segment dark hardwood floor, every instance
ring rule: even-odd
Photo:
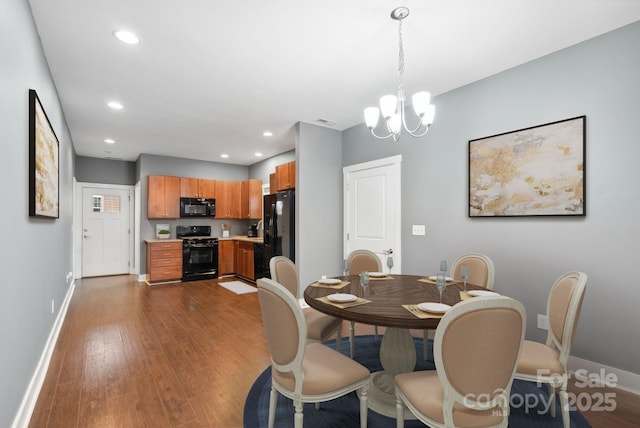
[[[48,372],[30,423],[33,428],[56,427],[151,427],[242,427],[244,401],[255,379],[270,363],[262,328],[260,311],[256,293],[236,295],[210,281],[200,281],[150,287],[137,282],[134,275],[79,279],[58,339]],[[584,412],[594,427],[640,427],[640,397],[615,389],[617,408],[612,412]],[[371,334],[374,329],[357,323],[358,334]],[[589,389],[588,394],[602,390]],[[348,332],[346,322],[343,331]]]

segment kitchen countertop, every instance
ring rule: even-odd
[[[263,237],[250,237],[243,235],[236,235],[226,238],[218,238],[221,240],[233,240],[249,242],[262,244],[264,242]]]
[[[250,237],[242,235],[235,235],[227,238],[217,237],[219,240],[232,240],[249,242],[261,244],[264,242],[263,237]],[[183,238],[179,238],[161,239],[153,238],[151,239],[145,239],[145,242],[151,243],[162,242],[182,242]],[[212,235],[211,238],[217,238]]]

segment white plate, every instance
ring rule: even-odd
[[[369,272],[369,276],[373,278],[377,278],[386,277],[387,275],[386,273],[380,272]]]
[[[338,284],[342,282],[342,280],[335,278],[324,278],[317,281],[320,282],[318,283],[329,285],[333,285]]]
[[[487,290],[470,290],[466,292],[470,295],[478,297],[497,296],[500,294],[498,293]]]
[[[343,303],[355,301],[357,298],[357,296],[351,294],[343,293],[335,293],[337,294],[332,294],[327,296],[327,299],[333,302]]]
[[[418,304],[418,308],[426,312],[435,313],[439,314],[444,313],[451,309],[451,306],[445,304],[434,302],[424,302],[426,303],[422,303]]]
[[[445,280],[448,282],[454,281],[455,280],[451,277],[447,277],[449,276],[445,277]],[[428,279],[435,281],[437,280],[437,276],[432,276],[428,277]]]

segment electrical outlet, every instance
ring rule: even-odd
[[[425,225],[412,225],[412,235],[422,236],[426,235],[426,229]]]
[[[52,299],[51,304],[51,314],[54,314],[55,312],[55,301],[56,300]]]
[[[537,326],[539,329],[548,330],[548,320],[547,316],[542,314],[538,314],[537,317]]]

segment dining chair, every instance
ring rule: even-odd
[[[481,286],[489,290],[493,289],[495,274],[495,270],[493,262],[488,256],[478,253],[469,253],[459,257],[451,264],[451,277],[457,280],[461,280],[461,270],[462,266],[467,266],[469,273],[468,283]],[[428,354],[428,342],[429,330],[424,330],[423,335],[423,352],[424,360],[427,360]]]
[[[584,272],[572,271],[560,276],[555,282],[551,289],[547,303],[548,331],[545,344],[526,340],[516,370],[515,378],[530,381],[547,384],[551,401],[549,406],[552,417],[556,415],[555,397],[557,391],[560,398],[563,426],[570,427],[568,395],[567,391],[568,377],[567,361],[574,338],[583,301],[586,289],[587,276]]]
[[[526,314],[523,304],[506,296],[499,296],[465,300],[457,304],[444,315],[437,327],[434,342],[434,357],[436,370],[416,371],[395,375],[396,391],[396,406],[397,428],[403,427],[405,407],[419,420],[431,427],[506,427],[508,423],[510,392],[519,355],[522,349],[526,323]]]
[[[339,353],[341,351],[342,337],[342,328],[343,320],[339,318],[324,314],[312,308],[305,308],[303,311],[307,328],[307,342],[323,342],[336,333],[336,348]],[[271,258],[269,262],[271,278],[285,287],[297,299],[299,299],[299,284],[297,268],[294,263],[288,258],[284,256],[276,256]]]
[[[382,265],[379,257],[372,251],[364,249],[357,249],[350,253],[347,258],[347,266],[349,275],[359,275],[362,271],[375,272],[382,272]],[[350,324],[349,340],[350,346],[350,354],[353,359],[354,355],[354,348],[355,322],[351,321]],[[374,326],[374,337],[377,341],[378,331],[378,326]]]
[[[462,266],[468,266],[469,274],[468,282],[473,284],[482,286],[489,290],[493,290],[495,275],[495,270],[493,261],[486,255],[478,253],[469,253],[459,257],[452,263],[450,275],[455,279],[460,280],[461,278],[461,270]]]
[[[258,294],[266,338],[271,357],[272,388],[270,393],[268,427],[273,428],[275,423],[277,399],[279,393],[293,401],[295,410],[294,419],[294,427],[303,428],[303,403],[319,403],[337,398],[355,391],[359,391],[360,403],[360,428],[367,428],[367,401],[368,381],[370,373],[368,369],[350,358],[320,343],[306,343],[307,336],[305,318],[297,300],[286,287],[271,279],[262,278],[257,280]]]

